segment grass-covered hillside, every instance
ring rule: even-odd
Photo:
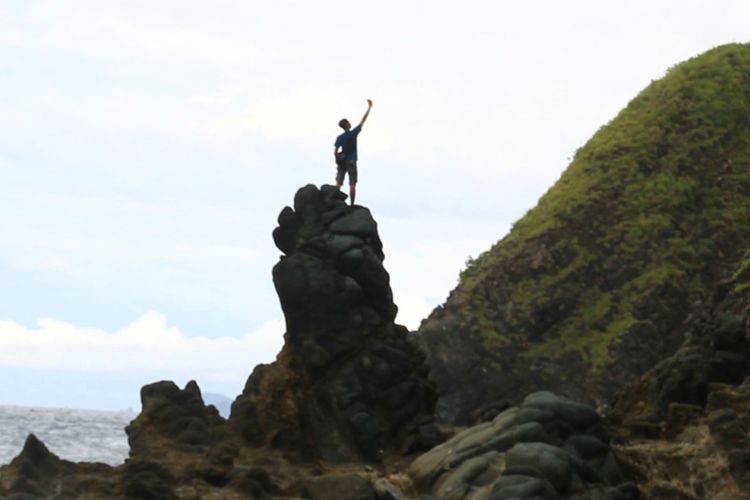
[[[441,415],[448,420],[465,417],[468,411],[496,399],[513,399],[533,389],[550,388],[574,397],[605,402],[628,377],[643,372],[681,343],[681,324],[693,305],[704,298],[750,244],[750,45],[725,45],[671,68],[664,77],[648,86],[580,149],[560,179],[514,227],[508,236],[477,258],[461,273],[460,282],[443,307],[437,309],[420,327],[420,341],[427,350],[441,394]]]

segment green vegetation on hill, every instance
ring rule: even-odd
[[[747,320],[750,320],[750,252],[747,252],[740,261],[737,267],[731,277],[728,283],[730,287],[728,291],[732,305],[736,313],[742,314]]]
[[[664,355],[663,337],[675,334],[690,305],[704,296],[750,244],[750,45],[734,44],[717,48],[671,68],[663,78],[652,83],[583,146],[558,181],[512,229],[509,235],[469,264],[445,306],[466,328],[454,334],[478,338],[484,351],[502,359],[509,356],[525,359],[529,370],[537,360],[544,360],[545,370],[555,372],[554,360],[576,356],[582,363],[582,371],[590,375],[619,362],[620,345],[626,335],[643,345],[654,343],[653,356]],[[444,316],[443,312],[428,320],[420,331],[431,336]]]
[[[532,272],[514,282],[510,298],[518,323],[532,322],[530,316],[559,295],[577,296],[561,324],[549,325],[557,333],[528,351],[528,355],[545,354],[554,356],[571,349],[579,350],[595,364],[609,361],[607,346],[635,322],[651,320],[638,313],[638,307],[679,286],[681,291],[700,296],[716,270],[704,268],[732,249],[727,243],[750,238],[750,86],[750,48],[738,45],[716,49],[701,57],[675,66],[663,79],[649,86],[580,150],[557,184],[542,197],[537,207],[516,223],[509,236],[488,252],[482,254],[462,276],[461,285],[469,295],[502,261],[513,262],[529,249],[526,245],[551,233],[564,233],[558,242],[561,259],[553,255],[550,270],[539,277]],[[582,277],[595,273],[615,275],[609,283],[583,282]]]

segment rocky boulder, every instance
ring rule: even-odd
[[[11,500],[40,500],[52,498],[68,499],[89,498],[134,498],[125,496],[122,486],[111,475],[112,467],[101,463],[75,463],[61,459],[47,448],[34,434],[29,434],[21,451],[9,464],[0,467],[0,498]],[[149,497],[153,498],[167,498],[165,497]]]
[[[144,386],[141,390],[142,412],[126,428],[131,456],[153,459],[162,458],[162,454],[174,450],[203,453],[216,442],[227,439],[229,435],[225,420],[220,417],[215,407],[204,405],[200,389],[195,381],[189,381],[182,391],[172,381],[163,381]]]
[[[63,480],[74,468],[74,464],[62,460],[52,453],[48,449],[34,434],[30,434],[27,438],[20,454],[9,464],[10,472],[0,476],[0,486],[12,493],[10,498],[32,498],[52,496],[59,489]]]
[[[273,270],[273,279],[286,319],[285,345],[274,364],[258,366],[248,380],[243,392],[233,404],[230,422],[248,444],[297,449],[305,455],[333,461],[344,461],[361,458],[376,459],[397,450],[411,451],[434,445],[440,437],[431,421],[436,397],[422,353],[408,338],[406,328],[394,323],[397,311],[389,284],[389,276],[383,265],[384,255],[375,220],[367,208],[347,205],[343,194],[333,186],[308,185],[297,191],[293,207],[284,207],[278,218],[279,225],[273,232],[274,242],[284,254]]]
[[[535,499],[551,500],[560,498],[625,500],[638,498],[638,490],[635,484],[625,481],[609,445],[609,434],[602,419],[593,408],[558,396],[550,392],[538,392],[527,396],[521,405],[507,409],[489,421],[469,428],[414,460],[410,467],[409,472],[419,490],[444,500]]]

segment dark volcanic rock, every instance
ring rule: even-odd
[[[30,434],[27,438],[20,454],[12,460],[9,467],[11,471],[11,481],[8,493],[10,498],[21,499],[30,499],[51,498],[63,489],[63,480],[74,472],[74,464],[60,459],[47,448],[34,434]]]
[[[618,396],[609,418],[616,428],[617,452],[620,459],[637,478],[641,489],[648,498],[747,498],[750,494],[750,364],[750,278],[750,258],[746,255],[729,278],[722,282],[709,305],[702,305],[690,315],[684,342],[676,353],[626,386]]]
[[[123,492],[125,497],[129,499],[168,500],[172,500],[178,498],[173,489],[175,482],[173,475],[160,463],[138,460],[134,460],[127,463],[122,473]]]
[[[507,409],[490,421],[471,427],[414,460],[410,467],[409,472],[419,490],[445,500],[482,499],[555,499],[562,498],[589,499],[634,499],[638,497],[637,488],[625,481],[609,445],[609,434],[601,418],[594,409],[548,392],[538,392],[528,396],[520,406]]]
[[[421,351],[407,339],[407,329],[394,323],[397,309],[393,301],[388,274],[382,264],[384,257],[376,223],[368,209],[360,206],[349,207],[344,201],[346,196],[332,186],[317,187],[309,185],[297,191],[293,208],[285,207],[279,216],[273,240],[285,254],[273,270],[274,282],[286,320],[285,346],[274,364],[257,367],[233,406],[230,421],[247,443],[297,449],[307,454],[335,461],[359,457],[376,458],[407,445],[411,450],[433,446],[437,435],[430,421],[436,397]]]
[[[671,405],[692,405],[701,408],[706,405],[711,384],[740,384],[750,373],[750,344],[742,318],[730,312],[708,314],[693,321],[683,344],[674,355],[670,356],[644,375],[632,381],[618,396],[609,417],[619,425],[638,427],[638,422],[648,421],[659,422],[666,416]]]

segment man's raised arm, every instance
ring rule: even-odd
[[[368,99],[367,100],[368,106],[367,110],[364,115],[359,125],[360,126],[362,126],[365,122],[369,115],[370,110],[372,106],[372,100]]]

